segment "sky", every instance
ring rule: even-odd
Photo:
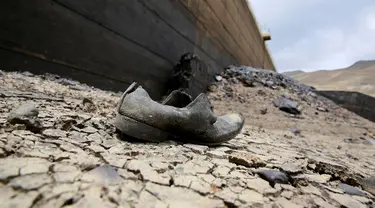
[[[271,33],[272,40],[266,42],[276,67],[279,72],[298,70],[308,71],[336,69],[347,67],[360,60],[371,60],[375,59],[375,0],[249,0],[261,29]]]

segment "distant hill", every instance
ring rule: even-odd
[[[283,74],[288,76],[292,76],[291,77],[301,73],[306,73],[304,71],[298,70],[296,71],[284,72]]]
[[[351,91],[355,91],[370,95],[375,97],[375,60],[363,60],[357,62],[350,66],[346,68],[333,70],[321,70],[313,72],[294,71],[290,72],[285,72],[284,74],[293,78],[305,84],[313,86],[320,90],[336,90]]]

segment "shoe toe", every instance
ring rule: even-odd
[[[238,127],[243,125],[244,121],[244,119],[242,115],[238,113],[232,113],[225,115],[220,118],[224,120],[225,120],[227,124],[235,126],[239,126]]]

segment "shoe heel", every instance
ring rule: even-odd
[[[170,134],[168,133],[151,126],[137,121],[131,118],[121,115],[117,115],[115,119],[114,124],[116,127],[118,129],[123,133],[127,135],[141,140],[153,142],[161,142],[169,139],[170,138]]]

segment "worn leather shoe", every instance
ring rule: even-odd
[[[219,117],[215,116],[211,109],[211,105],[205,94],[201,93],[198,97],[191,101],[191,97],[187,94],[178,90],[173,91],[165,100],[159,103],[151,99],[146,91],[136,83],[133,83],[124,93],[121,98],[118,106],[117,113],[114,124],[121,132],[132,137],[147,141],[160,142],[169,139],[176,139],[185,142],[209,145],[216,145],[227,141],[235,137],[241,130],[244,124],[244,118],[239,114],[229,114]]]

